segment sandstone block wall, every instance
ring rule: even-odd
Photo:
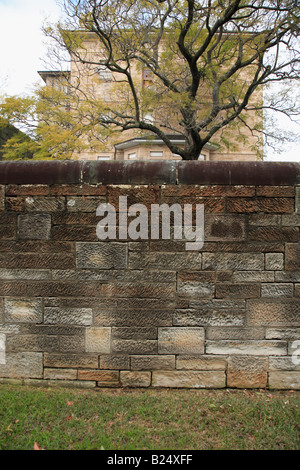
[[[0,381],[16,380],[29,383],[87,387],[124,387],[253,388],[300,389],[300,165],[289,163],[203,162],[69,162],[0,162]],[[119,196],[128,196],[128,204],[142,204],[150,210],[152,204],[204,204],[204,245],[199,251],[187,251],[184,239],[128,239],[100,240],[95,233],[99,218],[95,212],[100,203],[109,203],[118,209]]]

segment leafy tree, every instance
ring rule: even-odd
[[[73,77],[70,83],[71,93],[77,100],[77,111],[81,105],[81,123],[102,133],[103,140],[113,132],[122,132],[136,129],[160,137],[171,150],[186,160],[198,159],[204,145],[216,138],[229,145],[234,134],[237,141],[250,134],[271,136],[271,132],[262,129],[262,116],[265,111],[271,109],[292,116],[298,113],[296,100],[272,99],[266,103],[262,99],[262,88],[274,82],[299,84],[299,54],[297,44],[299,32],[299,5],[297,0],[123,0],[61,0],[67,20],[56,28],[45,27],[46,34],[56,39],[72,59]],[[92,91],[93,78],[97,72],[106,73],[110,82],[109,86],[115,97],[115,101],[107,101]],[[181,133],[185,138],[184,149],[172,143],[168,135],[175,131]],[[87,43],[92,35],[98,43],[94,53],[90,53]],[[140,73],[147,73],[147,81],[141,86]],[[83,78],[89,75],[91,81],[88,85]]]

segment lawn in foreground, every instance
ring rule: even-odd
[[[240,450],[299,450],[300,446],[300,391],[231,390],[178,390],[170,389],[156,390],[150,389],[144,390],[101,389],[97,391],[56,388],[39,388],[4,384],[0,384],[0,450],[32,450],[34,447],[47,450]]]

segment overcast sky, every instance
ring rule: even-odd
[[[17,94],[30,94],[36,83],[42,83],[37,71],[44,70],[45,65],[43,61],[46,57],[47,47],[47,40],[41,31],[42,25],[46,22],[54,23],[58,21],[61,15],[61,11],[55,0],[0,0],[0,95],[6,94],[10,95]],[[288,161],[296,161],[300,162],[300,146],[286,146],[286,150],[282,155],[273,156],[271,160]],[[287,122],[285,125],[289,127],[291,123]]]

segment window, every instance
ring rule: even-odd
[[[100,79],[105,80],[109,80],[109,82],[112,78],[112,73],[108,68],[103,65],[100,65],[98,69],[98,75]]]
[[[150,158],[163,158],[163,152],[161,151],[150,151]]]
[[[128,159],[132,160],[130,159],[136,159],[136,153],[135,152],[133,153],[128,154]]]
[[[97,160],[103,160],[101,161],[106,160],[110,160],[110,157],[108,156],[99,156],[98,155]]]

